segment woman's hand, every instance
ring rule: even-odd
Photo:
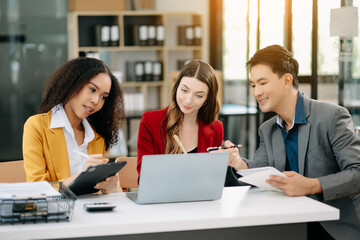
[[[94,155],[89,155],[89,157],[86,162],[83,171],[85,171],[88,167],[96,165],[105,164],[109,162],[109,160],[108,158],[104,158],[102,154],[92,154]],[[111,177],[107,178],[111,180],[108,181],[108,183],[104,183],[108,180],[103,181],[104,184],[98,185],[101,187],[96,189],[102,190],[103,193],[109,193],[108,188],[109,190],[112,186],[111,192],[112,190],[116,184],[117,179],[118,180],[117,175],[116,177],[114,176],[115,177]],[[63,183],[66,185],[64,186],[69,186],[78,176],[80,173],[76,174],[75,174],[64,180]],[[113,178],[115,178],[115,180],[111,179]],[[104,192],[103,190],[104,188]]]
[[[109,177],[105,180],[97,184],[95,184],[97,185],[93,188],[101,190],[101,193],[105,193],[104,194],[112,192],[115,187],[116,186],[117,186],[118,179],[118,175],[116,173],[116,175]],[[85,170],[90,166],[96,165],[105,164],[109,162],[109,160],[108,158],[104,158],[102,154],[92,154],[94,155],[89,155],[89,157],[86,162],[84,169]]]
[[[93,188],[101,190],[101,193],[105,194],[113,192],[114,189],[117,184],[119,177],[118,179],[118,174],[114,174],[116,175],[109,177],[104,181],[101,182],[97,184],[95,184],[97,185]]]
[[[109,160],[108,158],[104,158],[102,154],[93,154],[88,156],[90,157],[87,160],[83,170],[84,171],[90,166],[96,165],[105,164],[109,162]]]

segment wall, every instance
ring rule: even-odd
[[[176,0],[155,0],[155,10],[160,11],[180,11],[189,12],[189,11],[198,13],[203,15],[203,19],[204,31],[205,35],[203,37],[205,50],[204,55],[204,60],[208,62],[209,60],[209,4],[209,0],[180,0],[182,1]]]

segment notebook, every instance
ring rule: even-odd
[[[256,186],[265,190],[282,191],[278,189],[267,183],[266,184],[266,179],[269,179],[270,175],[275,175],[282,176],[286,177],[287,176],[275,168],[270,166],[266,167],[252,168],[251,169],[239,170],[237,173],[243,176],[237,180]]]
[[[229,153],[225,152],[221,153],[204,153],[182,154],[143,155],[138,192],[126,192],[127,196],[138,204],[159,203],[194,201],[216,200],[221,198],[225,180],[229,156]]]

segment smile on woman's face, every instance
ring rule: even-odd
[[[207,85],[194,77],[183,77],[181,80],[179,85],[177,89],[176,97],[177,103],[180,109],[185,115],[189,114],[190,115],[198,113],[199,109],[203,106],[205,101],[206,101],[209,89]]]
[[[70,121],[72,124],[72,120],[77,122],[100,110],[103,106],[110,92],[111,86],[111,79],[109,75],[104,73],[99,73],[94,77],[73,97],[69,101],[65,106],[65,110]]]

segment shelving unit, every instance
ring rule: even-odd
[[[163,108],[169,104],[171,83],[170,73],[178,71],[177,66],[177,61],[187,59],[202,59],[204,51],[203,38],[200,45],[194,46],[182,46],[178,45],[178,26],[191,25],[197,25],[201,26],[203,37],[203,24],[201,14],[190,12],[169,12],[147,11],[76,11],[68,13],[68,55],[70,59],[78,57],[80,52],[99,52],[102,60],[108,64],[112,71],[121,71],[123,76],[121,85],[125,92],[141,92],[144,97],[144,110]],[[163,78],[161,81],[151,82],[129,82],[126,78],[127,74],[126,61],[162,61]],[[163,25],[165,30],[164,43],[162,46],[133,46],[131,40],[131,31],[129,30],[133,24],[158,25]],[[119,26],[119,46],[105,46],[103,47],[95,46],[95,33],[94,29],[96,24],[111,25],[115,24]]]

